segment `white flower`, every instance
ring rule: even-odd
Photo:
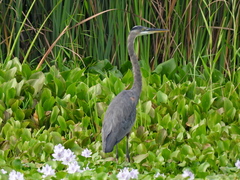
[[[75,160],[76,156],[70,149],[65,149],[63,153],[63,157],[61,161],[62,161],[62,164],[67,165],[72,162],[77,161]]]
[[[62,160],[64,156],[64,151],[65,149],[63,148],[65,147],[60,144],[59,144],[55,146],[54,149],[54,153],[51,155],[55,158],[52,160],[61,161],[62,161]]]
[[[8,172],[3,169],[2,169],[0,170],[2,174],[6,174]]]
[[[67,171],[70,175],[71,174],[78,172],[81,172],[80,167],[77,162],[78,161],[73,161],[75,162],[70,162],[68,165]]]
[[[238,168],[236,169],[240,169],[240,160],[237,160],[235,164],[235,166]]]
[[[154,178],[160,177],[160,176],[164,178],[167,176],[164,174],[162,174],[158,172],[154,175]]]
[[[9,180],[24,180],[24,178],[23,174],[14,170],[12,170],[9,175]]]
[[[194,178],[194,174],[189,170],[184,170],[182,175],[184,178],[189,177],[189,180],[193,180]]]
[[[125,167],[124,169],[120,170],[120,171],[117,176],[118,180],[124,180],[135,179],[137,178],[139,173],[137,169],[132,169],[130,172],[129,169]]]
[[[43,169],[40,169],[39,167],[38,172],[43,173],[42,177],[45,178],[48,176],[54,176],[55,175],[55,171],[50,165],[46,164],[46,165],[41,168]]]
[[[84,168],[83,168],[82,172],[83,172],[87,170],[92,170],[94,169],[90,169],[88,166],[88,165]]]
[[[61,164],[67,165],[72,162],[77,161],[75,160],[76,156],[70,149],[65,149],[63,145],[59,144],[55,146],[54,149],[54,153],[51,155],[55,158],[53,160],[57,161],[61,161],[63,163]]]
[[[81,154],[83,156],[87,158],[87,157],[91,157],[92,152],[90,151],[92,150],[90,150],[87,148],[83,150]]]
[[[130,172],[129,174],[128,168],[125,167],[122,171],[121,169],[117,176],[118,180],[128,180],[132,177],[130,177]]]
[[[134,179],[136,179],[137,178],[139,173],[137,169],[133,169],[128,173],[130,173],[130,177]]]

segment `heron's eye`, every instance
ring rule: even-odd
[[[134,30],[139,30],[143,28],[142,26],[137,25],[135,26],[131,29],[131,31]]]

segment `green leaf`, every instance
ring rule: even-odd
[[[206,172],[207,170],[210,166],[211,165],[207,162],[202,163],[198,168],[198,171],[201,172]]]
[[[67,131],[67,125],[65,119],[61,116],[59,115],[57,118],[57,120],[60,126],[61,130],[65,131],[66,129]]]
[[[144,113],[149,114],[150,111],[152,107],[152,102],[150,101],[148,101],[142,104],[143,110]]]
[[[22,164],[20,159],[14,159],[12,162],[12,164],[13,168],[17,170],[21,170],[22,168]]]
[[[167,94],[163,93],[162,91],[158,91],[157,94],[157,104],[160,105],[162,103],[167,103],[168,99],[168,98]]]
[[[43,149],[43,151],[49,154],[52,153],[52,152],[54,148],[52,143],[45,143]]]
[[[233,107],[233,103],[227,98],[224,98],[224,108],[225,114],[224,112],[226,120],[228,119],[232,120],[234,118],[236,111],[235,107]]]
[[[147,151],[146,146],[142,143],[141,143],[137,146],[137,150],[138,154],[143,154],[147,153]]]
[[[163,149],[162,150],[162,155],[165,160],[169,160],[171,157],[171,153],[172,153],[169,149],[165,148]]]
[[[114,84],[114,91],[117,95],[118,94],[123,90],[124,90],[125,87],[123,83],[122,83],[118,78]]]
[[[162,74],[162,75],[164,74],[169,75],[173,73],[176,69],[177,68],[177,64],[173,58],[171,59],[160,64],[159,64],[153,72],[157,73],[158,74]]]
[[[24,77],[28,80],[30,77],[32,73],[30,68],[28,64],[23,64],[22,67],[22,73]]]
[[[40,103],[36,105],[36,110],[38,117],[38,118],[41,122],[45,116],[45,112],[43,108]]]
[[[31,139],[31,134],[30,129],[26,129],[26,128],[22,130],[22,140],[25,141],[30,141]]]
[[[45,111],[50,111],[53,107],[54,103],[55,105],[55,101],[54,97],[50,97],[50,98],[46,100],[43,104],[43,107]]]
[[[45,74],[44,76],[43,72],[39,71],[40,72],[37,72],[31,75],[29,79],[30,80],[25,81],[28,83],[33,87],[35,91],[34,90],[34,95],[32,96],[34,96],[41,91],[45,80]]]
[[[163,144],[165,139],[166,139],[167,135],[167,131],[165,129],[161,129],[156,135],[155,141],[157,142],[155,143],[162,145]]]
[[[88,128],[88,127],[90,123],[90,119],[91,121],[90,117],[86,116],[82,118],[82,125],[84,128]]]
[[[76,87],[76,83],[73,83],[67,87],[66,94],[70,94],[72,96],[76,95],[77,92]]]
[[[182,155],[186,155],[184,156],[190,155],[194,155],[192,148],[192,147],[186,144],[182,146],[181,151]]]
[[[4,78],[6,82],[14,78],[17,71],[17,68],[15,67],[12,68],[6,71],[5,72]]]
[[[24,120],[25,116],[24,112],[22,111],[24,110],[18,109],[12,113],[14,113],[14,116],[16,120],[21,120],[19,121]]]
[[[68,149],[72,149],[70,148],[74,147],[76,139],[74,138],[68,140],[64,143],[64,147]]]
[[[212,92],[211,91],[207,91],[202,97],[201,100],[201,104],[203,111],[203,112],[207,112],[209,109],[212,103]]]
[[[133,158],[135,163],[140,163],[145,159],[148,157],[148,153],[144,154],[141,154],[134,157]]]
[[[62,144],[62,136],[57,132],[51,132],[50,135],[51,133],[52,140],[54,144],[54,145],[61,144]]]
[[[57,119],[58,115],[60,111],[58,107],[56,106],[54,106],[52,110],[50,120],[51,124],[53,124]]]

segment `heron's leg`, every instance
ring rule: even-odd
[[[130,144],[128,142],[130,134],[129,132],[126,136],[127,140],[126,138],[126,157],[128,161],[129,163],[130,161],[129,149],[128,145]]]
[[[118,145],[116,143],[116,159],[118,162]]]

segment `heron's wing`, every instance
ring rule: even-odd
[[[133,92],[129,90],[125,90],[116,96],[110,104],[104,118],[102,132],[103,150],[106,152],[111,152],[114,146],[125,136],[129,133],[134,123],[136,115],[136,107],[138,99],[139,98],[136,98]]]

